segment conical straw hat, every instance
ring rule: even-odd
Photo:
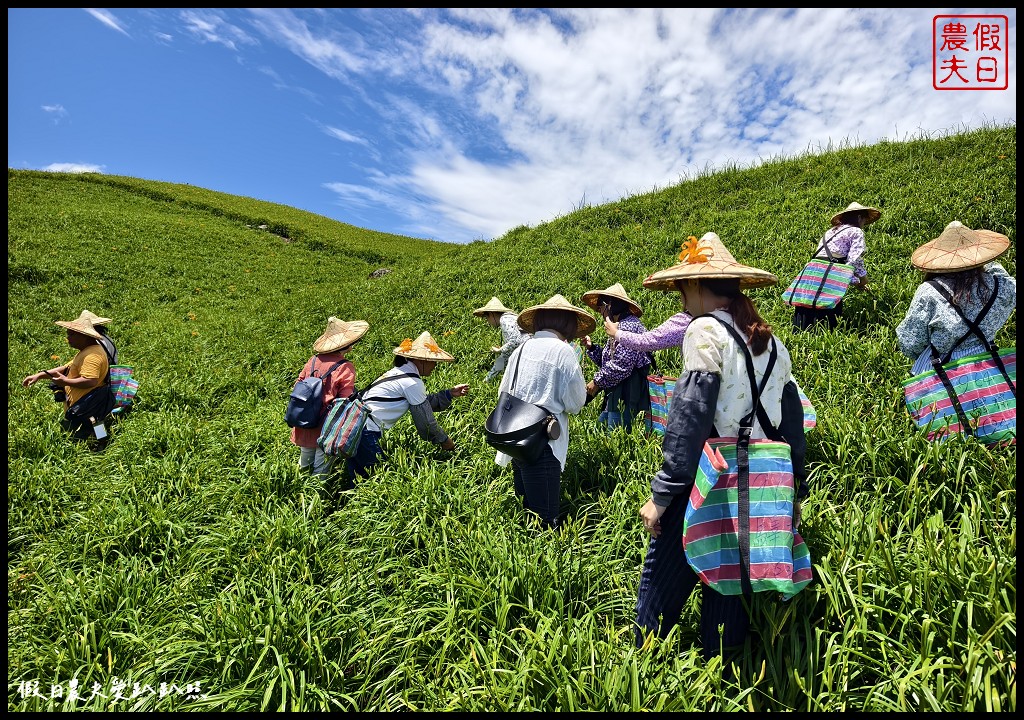
[[[636,317],[640,317],[643,312],[641,307],[633,300],[629,297],[624,288],[620,283],[616,283],[604,290],[595,290],[589,291],[583,294],[582,298],[585,304],[592,308],[596,309],[601,296],[613,297],[621,300],[628,304]]]
[[[679,258],[681,262],[673,266],[649,275],[643,282],[644,288],[675,292],[677,280],[693,280],[734,278],[740,280],[740,289],[745,289],[769,286],[778,283],[778,278],[773,274],[760,269],[738,263],[724,245],[716,232],[707,232],[699,241],[692,235],[683,244]]]
[[[473,313],[476,316],[482,316],[488,313],[504,313],[509,312],[514,313],[515,311],[504,306],[502,302],[496,297],[492,297],[487,304],[474,310]]]
[[[843,220],[846,214],[858,212],[867,212],[867,218],[863,224],[865,226],[877,221],[881,215],[881,211],[876,208],[868,206],[864,206],[856,202],[851,202],[846,209],[835,214],[831,219],[831,224],[834,226],[840,224]]]
[[[95,329],[93,322],[86,313],[88,311],[83,311],[74,321],[56,321],[55,324],[95,339],[101,339],[102,335]]]
[[[87,310],[83,310],[81,315],[87,318],[96,326],[104,326],[112,322],[112,319],[98,316]]]
[[[522,311],[518,317],[518,323],[525,332],[531,333],[535,332],[534,323],[536,313],[541,310],[559,310],[573,313],[577,319],[576,338],[582,337],[594,331],[596,327],[596,321],[592,315],[584,309],[571,304],[560,294],[556,294],[542,304],[529,307]]]
[[[350,346],[363,336],[367,331],[369,326],[367,322],[362,320],[344,321],[332,315],[329,319],[325,332],[313,343],[313,351],[318,354],[333,352]]]
[[[979,267],[1003,254],[1009,248],[1009,240],[1007,236],[988,230],[974,230],[965,226],[957,220],[948,224],[940,236],[920,246],[912,253],[911,262],[918,269],[927,272],[948,273]]]
[[[395,355],[411,358],[441,362],[449,362],[454,361],[454,357],[438,346],[429,332],[423,332],[414,340],[407,338],[393,351]]]

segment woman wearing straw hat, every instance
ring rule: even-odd
[[[778,283],[775,275],[737,262],[714,233],[709,233],[699,242],[687,243],[680,263],[650,275],[644,282],[645,287],[659,289],[675,287],[682,293],[687,310],[695,316],[683,338],[684,372],[678,377],[663,442],[663,465],[651,480],[651,496],[639,512],[650,539],[639,586],[636,610],[636,644],[641,648],[650,632],[664,639],[680,618],[681,612],[699,578],[689,565],[682,544],[683,520],[705,442],[714,433],[722,437],[739,436],[740,421],[753,411],[745,354],[725,325],[736,331],[750,347],[757,383],[763,386],[760,398],[770,424],[776,426],[790,445],[794,477],[800,484],[794,500],[794,526],[799,523],[799,499],[808,494],[805,481],[803,413],[797,388],[792,376],[790,355],[743,291]],[[701,636],[705,658],[719,653],[719,625],[724,625],[723,646],[743,644],[750,623],[741,595],[723,595],[702,583]],[[750,437],[755,439],[768,437],[764,428],[755,420]],[[771,343],[776,351],[767,352]]]
[[[483,317],[492,327],[500,328],[503,340],[501,346],[491,346],[492,352],[499,353],[484,380],[488,382],[501,373],[505,367],[509,356],[524,340],[527,336],[522,333],[517,321],[518,317],[514,311],[507,307],[496,297],[492,297],[487,304],[473,311],[474,316]]]
[[[1016,282],[995,259],[1005,253],[1010,243],[1006,235],[987,230],[974,230],[954,220],[946,226],[941,235],[917,248],[911,256],[913,266],[924,273],[924,281],[918,286],[905,316],[895,329],[901,352],[913,360],[911,376],[931,369],[932,348],[941,356],[949,356],[948,360],[955,360],[988,351],[943,294],[948,295],[966,317],[977,323],[986,340],[991,344],[1016,307]]]
[[[824,234],[814,255],[815,259],[828,260],[830,255],[835,262],[851,264],[855,270],[850,288],[866,289],[868,282],[864,261],[866,246],[864,228],[881,218],[881,211],[876,208],[852,202],[843,210],[835,214],[831,219],[831,227]],[[829,309],[798,307],[794,309],[794,329],[798,331],[806,330],[819,323],[826,323],[831,330],[835,328],[842,313],[842,300],[839,300],[833,308]]]
[[[313,344],[314,353],[303,367],[298,377],[300,381],[314,375],[323,381],[323,410],[319,424],[306,428],[292,427],[291,442],[300,448],[299,467],[301,471],[312,471],[313,475],[325,476],[331,473],[336,457],[327,455],[317,445],[327,410],[336,398],[349,397],[355,390],[356,369],[346,355],[368,330],[368,323],[362,320],[344,321],[331,315],[324,331]]]
[[[347,473],[348,488],[354,486],[356,475],[365,479],[376,464],[381,453],[380,438],[383,431],[394,426],[408,411],[420,437],[440,446],[443,450],[454,451],[456,447],[453,441],[437,422],[434,413],[450,408],[454,398],[465,396],[470,388],[466,383],[428,395],[423,379],[430,376],[439,362],[453,362],[454,357],[439,347],[429,332],[423,332],[414,340],[406,338],[394,351],[393,367],[375,381],[363,397],[370,415],[361,436],[357,452],[348,460]]]
[[[101,335],[95,328],[91,319],[83,312],[73,321],[56,321],[56,325],[66,329],[68,344],[78,351],[69,363],[27,376],[22,381],[23,387],[30,387],[41,379],[49,378],[52,386],[62,395],[65,410],[62,425],[77,440],[97,440],[94,449],[102,449],[110,438],[102,424],[113,408],[114,400],[108,384],[109,360],[100,343]]]
[[[558,430],[549,432],[548,445],[535,463],[523,463],[499,451],[495,461],[503,467],[512,462],[514,491],[522,500],[525,509],[538,515],[544,527],[555,528],[559,523],[561,487],[560,478],[565,466],[569,441],[568,414],[578,414],[587,401],[586,385],[577,356],[569,342],[593,331],[596,325],[594,318],[585,309],[574,306],[561,295],[556,294],[543,303],[523,310],[518,319],[521,328],[533,336],[513,352],[499,388],[499,393],[506,392],[526,402],[542,406],[556,417]]]
[[[595,345],[587,334],[583,341],[587,355],[599,368],[587,386],[588,395],[592,397],[599,391],[604,391],[604,405],[598,419],[610,428],[622,426],[628,430],[631,426],[633,417],[643,415],[649,408],[649,394],[647,376],[651,363],[651,357],[645,352],[633,349],[617,341],[617,337],[611,337],[602,345]],[[616,283],[606,289],[589,291],[583,294],[584,303],[598,311],[604,318],[617,323],[618,331],[626,333],[646,333],[646,328],[639,318],[643,312],[641,307],[630,298],[621,284]]]

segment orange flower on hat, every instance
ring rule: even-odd
[[[713,249],[705,245],[701,247],[697,238],[691,235],[687,239],[682,245],[682,251],[679,256],[680,261],[686,262],[691,264],[708,262],[714,253]]]
[[[407,352],[411,351],[412,347],[412,340],[409,338],[405,338],[401,343],[399,348],[401,352]]]
[[[434,353],[439,354],[442,352],[439,346],[435,343],[428,341],[427,340],[424,344],[427,349]]]

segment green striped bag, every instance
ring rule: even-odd
[[[744,594],[744,573],[749,579],[749,592],[776,591],[786,599],[792,598],[813,580],[810,553],[802,537],[792,526],[794,483],[789,444],[768,440],[750,440],[748,447],[749,462],[748,505],[745,513],[741,508],[741,485],[737,459],[738,438],[713,438],[706,442],[684,518],[683,545],[688,562],[704,583],[725,595]]]

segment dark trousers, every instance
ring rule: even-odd
[[[702,584],[686,559],[682,544],[683,523],[688,496],[680,495],[674,498],[660,520],[661,532],[658,538],[651,538],[643,567],[636,606],[636,646],[642,647],[647,634],[654,632],[663,640],[678,622],[683,609],[695,586],[701,584],[700,634],[703,654],[706,659],[719,655],[720,649],[742,645],[749,629],[749,617],[741,596],[726,596]],[[718,625],[723,625],[723,633],[719,634]]]
[[[381,452],[380,445],[381,433],[369,431],[364,429],[361,435],[356,453],[347,462],[345,472],[345,485],[343,489],[352,489],[355,484],[355,477],[367,478],[376,463]]]
[[[795,307],[793,322],[794,330],[799,331],[806,331],[811,329],[815,326],[821,324],[827,325],[829,329],[835,329],[842,314],[842,301],[840,300],[833,309],[816,309],[800,307]]]
[[[561,465],[559,461],[554,455],[549,444],[547,444],[538,460],[529,464],[521,463],[517,460],[512,459],[514,488],[517,496],[523,497],[524,508],[539,515],[545,527],[554,528],[558,526],[560,506],[560,487]]]

